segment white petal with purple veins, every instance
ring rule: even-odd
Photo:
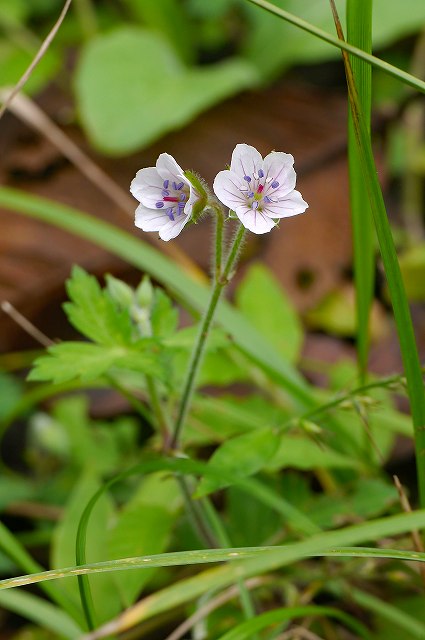
[[[183,175],[183,171],[172,156],[166,153],[162,153],[158,158],[156,165],[156,168],[159,174],[164,180],[168,179],[173,181],[180,182],[184,177],[184,181],[187,182]]]
[[[169,217],[164,210],[148,208],[141,204],[136,208],[135,219],[135,226],[136,226],[144,231],[159,231],[163,226],[169,222]]]
[[[247,229],[256,234],[263,234],[269,232],[275,225],[272,219],[264,214],[264,212],[259,212],[258,209],[254,210],[247,207],[240,207],[234,211],[241,222]]]
[[[161,192],[163,188],[163,180],[154,167],[150,167],[139,170],[131,183],[130,190],[134,197],[146,206],[155,205],[156,201],[161,198]]]
[[[243,178],[244,176],[251,177],[261,169],[263,164],[263,160],[261,154],[252,146],[245,144],[237,144],[232,154],[232,158],[230,167],[230,171]]]
[[[237,174],[229,170],[225,170],[218,173],[214,180],[213,187],[215,193],[218,199],[229,208],[234,210],[237,207],[246,203],[246,192],[241,192],[241,181]]]
[[[275,218],[282,218],[294,216],[305,212],[308,207],[308,205],[303,199],[301,195],[298,191],[294,190],[277,203],[271,203],[267,205],[267,209],[264,210],[264,213],[269,216]]]

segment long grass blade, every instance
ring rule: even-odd
[[[366,187],[370,201],[381,254],[389,289],[395,319],[406,378],[414,428],[418,484],[420,501],[421,505],[425,505],[425,393],[422,374],[409,307],[407,299],[384,201],[376,170],[370,137],[359,100],[348,54],[343,50],[343,56],[354,128]],[[339,37],[344,38],[334,2],[330,0]]]
[[[350,188],[350,202],[353,234],[354,276],[356,292],[357,336],[357,351],[360,383],[364,383],[366,379],[369,347],[369,323],[374,281],[374,253],[373,220],[368,195],[364,187],[364,181],[360,155],[358,150],[352,115],[350,109],[348,127],[348,149]],[[371,54],[372,46],[372,0],[347,0],[347,41],[365,51]],[[349,56],[361,106],[368,131],[370,132],[371,104],[371,89],[372,69],[368,63],[354,56]]]
[[[266,0],[246,0],[253,4],[264,9],[270,13],[279,17],[299,28],[319,38],[327,43],[353,55],[367,62],[373,66],[378,68],[423,93],[425,93],[425,82],[406,72],[364,51],[363,50],[335,37],[323,30],[297,16],[274,5]]]

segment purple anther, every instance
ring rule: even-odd
[[[182,182],[178,183],[175,188],[177,189],[175,190],[181,190],[183,188],[184,184],[183,180]]]
[[[183,213],[185,205],[185,203],[181,202],[178,205],[178,215],[181,215]]]
[[[275,188],[279,187],[279,182],[275,180],[275,181],[272,182],[271,186],[273,189],[277,189]]]
[[[181,193],[180,196],[180,200],[181,202],[185,202],[186,200],[186,195],[185,193]]]
[[[155,206],[159,209],[159,208],[163,208],[164,206],[164,202],[162,201],[158,201]]]
[[[264,176],[264,172],[261,168],[258,172],[258,174],[259,178],[263,178]]]
[[[253,193],[255,192],[250,191],[252,192],[250,192],[247,194],[249,198],[253,198],[255,194]]]
[[[252,209],[256,210],[258,208],[259,204],[259,202],[258,201],[254,201],[251,206],[252,206]]]
[[[163,185],[164,189],[168,189],[169,184],[169,180],[167,179],[168,180],[164,180]]]
[[[173,213],[173,209],[171,208],[167,210],[167,213],[170,220],[173,221],[175,220]]]
[[[251,182],[251,177],[246,175],[243,179],[247,182]]]
[[[270,197],[266,195],[264,198],[264,202],[269,203],[273,202],[272,201]]]
[[[169,196],[169,191],[165,189],[163,189],[162,192],[162,196]]]

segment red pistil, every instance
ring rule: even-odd
[[[172,202],[179,202],[179,198],[176,197],[166,196],[164,198],[163,196],[163,201]]]
[[[264,185],[260,184],[259,184],[257,189],[257,193],[261,194],[264,189]]]

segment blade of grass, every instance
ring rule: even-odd
[[[4,524],[0,522],[0,549],[22,569],[28,572],[37,573],[43,570],[42,566],[33,560],[26,550],[13,534],[8,529]],[[81,623],[81,613],[75,606],[55,585],[43,584],[41,586],[44,591],[63,611],[65,616],[67,611],[70,616],[79,623]]]
[[[392,303],[406,378],[414,428],[418,486],[421,505],[425,505],[425,395],[422,374],[410,312],[384,201],[376,170],[370,137],[359,100],[348,54],[343,50],[343,58],[347,81],[349,97],[357,143],[363,171],[363,175],[371,206],[381,254]],[[330,0],[339,37],[343,40],[343,34],[334,2]]]
[[[349,109],[348,134],[348,150],[350,189],[350,202],[353,234],[354,274],[356,293],[357,339],[357,353],[360,383],[364,384],[367,372],[369,343],[369,320],[373,294],[374,276],[374,247],[372,215],[368,195],[364,188],[364,180],[351,111]],[[347,41],[365,51],[371,54],[372,46],[372,0],[346,0],[347,10]],[[368,63],[354,56],[349,56],[357,89],[367,128],[370,134],[371,102],[371,87],[372,69]]]
[[[0,580],[0,593],[4,590],[66,578],[118,571],[151,568],[186,566],[221,563],[229,563],[238,565],[214,568],[192,577],[182,580],[151,595],[122,614],[119,619],[127,618],[126,614],[138,610],[143,611],[143,617],[134,621],[144,620],[165,610],[169,607],[179,606],[210,589],[218,589],[233,583],[240,578],[246,578],[283,567],[304,558],[315,557],[392,559],[410,562],[425,562],[425,553],[395,549],[338,546],[333,543],[338,540],[355,542],[406,533],[413,527],[423,527],[425,523],[425,509],[407,515],[401,514],[321,534],[304,541],[281,546],[250,547],[219,549],[207,549],[165,553],[152,556],[140,556],[67,567]],[[123,631],[124,627],[117,627],[114,632]]]
[[[0,605],[4,608],[18,614],[24,618],[56,634],[60,637],[64,637],[73,640],[82,634],[81,628],[63,611],[57,607],[33,594],[22,591],[9,591],[0,592]]]
[[[332,35],[295,15],[276,6],[266,0],[246,0],[253,4],[264,9],[270,13],[279,17],[299,28],[319,38],[327,43],[353,55],[367,62],[373,66],[378,68],[423,93],[425,93],[425,82],[402,70],[340,39]]]

